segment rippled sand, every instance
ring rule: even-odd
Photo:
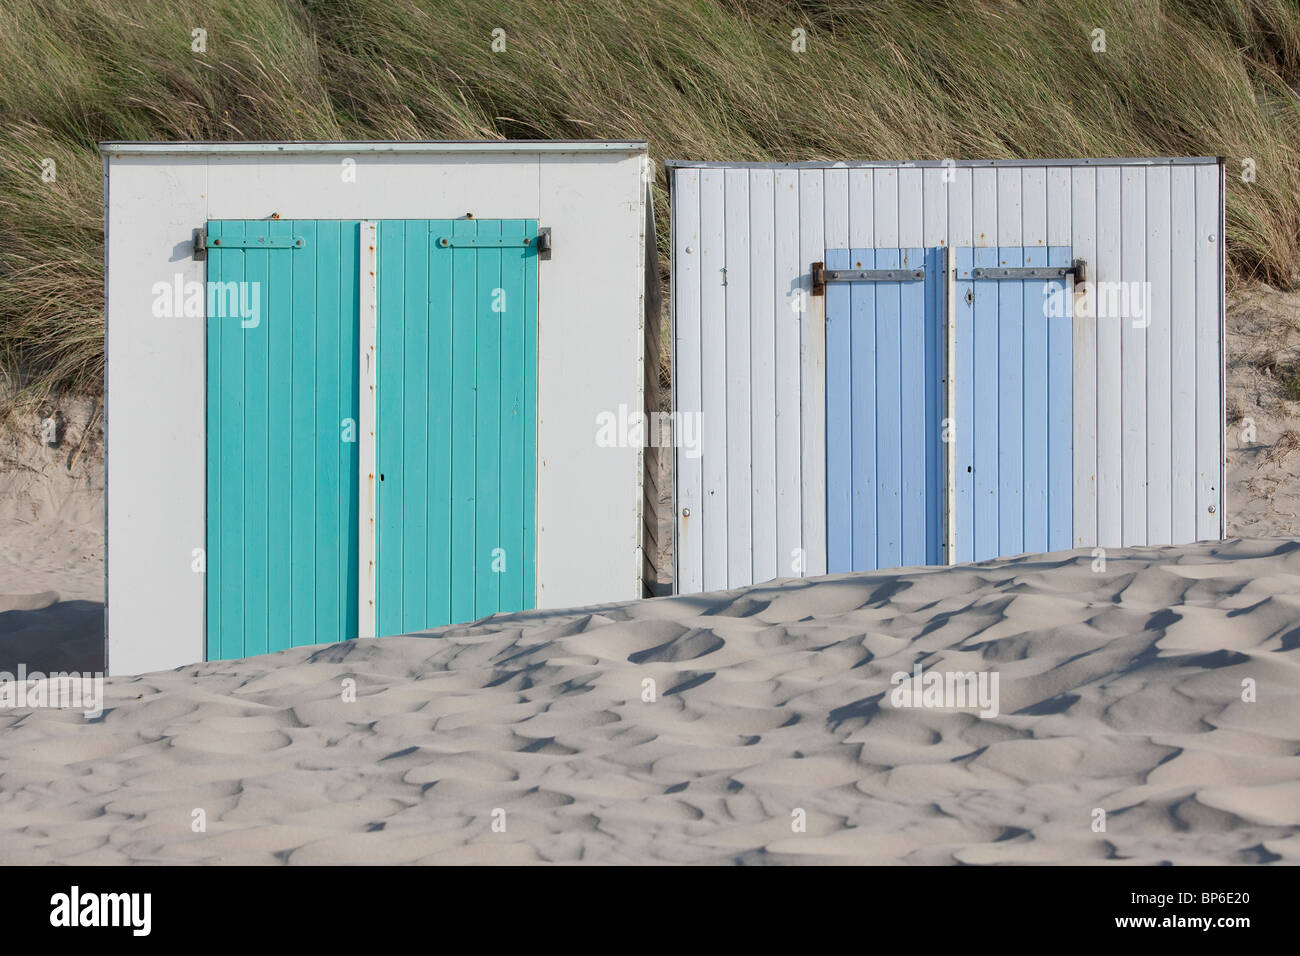
[[[390,863],[645,862],[704,863],[1296,863],[1300,853],[1300,540],[1258,539],[1177,548],[1112,551],[1100,573],[1087,552],[1022,558],[979,565],[787,581],[728,592],[557,612],[531,612],[418,635],[308,648],[107,682],[107,712],[96,722],[69,711],[0,711],[0,862]],[[984,720],[972,709],[897,709],[890,700],[892,673],[926,671],[998,672],[1000,715]],[[1246,679],[1255,682],[1257,701],[1242,701]],[[206,832],[194,832],[195,809],[205,814]]]

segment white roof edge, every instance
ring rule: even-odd
[[[1226,161],[1221,156],[1191,156],[1187,157],[1099,157],[1064,159],[1059,158],[1027,159],[955,159],[951,161],[956,167],[1013,167],[1165,165],[1197,165],[1220,164]],[[917,168],[946,166],[948,160],[902,161],[835,161],[765,162],[737,162],[666,160],[663,165],[670,169],[695,168],[744,168],[767,169],[795,168],[816,169],[857,168]]]
[[[342,141],[164,142],[142,141],[100,142],[100,153],[115,156],[138,155],[267,155],[354,154],[533,153],[648,152],[647,141],[549,140],[482,140],[478,141]]]

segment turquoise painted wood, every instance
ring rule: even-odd
[[[943,264],[942,249],[880,249],[827,249],[826,268],[876,269],[925,267],[926,277],[918,281],[828,283],[826,292],[827,568],[831,573],[940,563],[942,555],[942,453],[940,420],[942,388]]]
[[[207,658],[229,659],[302,645],[342,640],[356,636],[358,562],[358,469],[357,452],[359,223],[354,221],[213,221],[208,224],[207,435]]]
[[[537,290],[536,222],[531,220],[390,220],[379,222],[378,275],[376,628],[379,635],[399,634],[535,605],[535,529]]]
[[[955,348],[957,425],[955,446],[956,502],[954,555],[957,561],[974,561],[1023,553],[1066,549],[1072,545],[1072,299],[1064,282],[1020,279],[972,279],[972,267],[1066,266],[1073,260],[1070,247],[956,248]]]

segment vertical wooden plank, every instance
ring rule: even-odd
[[[825,298],[810,299],[810,308],[802,314],[800,352],[801,436],[801,516],[805,575],[817,575],[826,573],[825,333]],[[824,232],[823,171],[814,169],[802,169],[799,174],[799,193],[800,211],[799,236],[801,285],[810,292],[810,264],[823,259],[826,246]]]
[[[524,368],[523,391],[525,404],[524,457],[526,464],[524,488],[524,569],[523,591],[526,608],[533,608],[537,606],[536,583],[536,483],[539,464],[537,436],[539,384],[538,380],[539,350],[538,341],[540,321],[538,283],[538,254],[534,248],[523,257],[524,298],[526,309],[524,332]],[[536,234],[539,223],[535,220],[529,220],[529,228]]]
[[[403,632],[405,576],[403,568],[406,492],[402,465],[403,443],[405,435],[405,348],[407,316],[404,306],[406,220],[384,220],[379,222],[378,276],[376,423],[377,510],[376,582],[377,636],[399,634]]]
[[[850,291],[850,384],[851,454],[850,461],[852,536],[851,567],[855,570],[871,570],[878,567],[877,484],[876,472],[878,453],[876,394],[878,386],[876,342],[877,330],[877,284],[872,282],[854,283]],[[855,247],[851,251],[852,268],[876,269],[876,249]]]
[[[948,230],[948,245],[970,247],[975,245],[974,222],[973,170],[967,166],[952,169],[952,179],[947,184]]]
[[[775,293],[774,173],[769,169],[753,169],[749,171],[750,277],[749,308],[752,381],[748,384],[751,393],[752,505],[752,576],[755,583],[770,580],[781,574],[777,538],[777,513],[776,342],[777,298]]]
[[[774,215],[776,282],[776,326],[777,532],[780,577],[800,574],[805,566],[799,556],[804,548],[801,456],[802,452],[801,389],[801,329],[805,312],[813,307],[805,278],[806,266],[801,263],[799,237],[800,215],[799,173],[792,169],[777,169],[775,173],[775,204]]]
[[[301,636],[294,620],[314,599],[312,552],[300,549],[298,537],[309,520],[300,513],[299,490],[309,503],[314,492],[312,447],[315,439],[310,422],[303,424],[299,393],[313,385],[314,354],[299,351],[312,330],[299,328],[309,322],[317,291],[307,276],[299,276],[298,263],[302,257],[317,255],[317,243],[311,242],[302,251],[279,249],[267,251],[269,285],[265,292],[268,308],[261,318],[266,327],[268,357],[266,406],[268,420],[269,464],[267,472],[267,651],[278,651],[289,647]],[[303,232],[294,221],[274,221],[249,225],[279,239]]]
[[[873,215],[875,242],[877,248],[897,247],[899,243],[899,191],[898,170],[894,168],[879,168],[874,171],[873,188]]]
[[[524,422],[530,405],[524,394],[526,355],[525,329],[532,321],[532,314],[524,292],[524,270],[536,259],[533,249],[506,247],[502,252],[500,285],[504,310],[500,315],[501,336],[500,459],[498,490],[500,513],[499,546],[502,550],[504,565],[495,572],[499,594],[498,610],[508,612],[521,610],[532,605],[525,602],[523,587],[525,510],[527,506],[524,485],[524,474],[533,464],[525,452]],[[506,220],[501,223],[502,234],[536,236],[538,232],[536,221]]]
[[[877,391],[877,542],[879,567],[890,568],[903,566],[902,430],[903,426],[902,375],[902,302],[900,282],[877,282],[876,286],[877,308]],[[877,248],[876,253],[877,268],[901,268],[899,250]]]
[[[702,348],[700,246],[700,171],[696,169],[673,170],[673,255],[674,363],[672,372],[675,412],[688,419],[700,420],[702,412]],[[703,544],[701,532],[703,519],[702,458],[678,440],[675,450],[676,497],[675,584],[677,592],[683,595],[703,591]],[[678,420],[679,433],[687,425]]]
[[[1146,174],[1146,280],[1150,293],[1146,298],[1148,325],[1146,331],[1146,479],[1147,543],[1160,545],[1172,543],[1171,417],[1170,332],[1170,166],[1151,166]]]
[[[292,469],[293,473],[291,501],[283,500],[292,510],[292,550],[273,554],[292,554],[292,637],[279,642],[281,647],[308,645],[319,641],[316,611],[317,500],[330,491],[316,471],[316,452],[320,405],[315,356],[317,352],[318,293],[316,264],[317,234],[314,222],[301,221],[286,223],[270,223],[272,235],[290,235],[296,229],[305,241],[304,249],[274,250],[269,255],[283,264],[272,282],[290,285],[292,313],[284,316],[291,321],[293,366],[291,398]]]
[[[956,563],[957,521],[957,464],[955,436],[957,390],[956,375],[957,356],[956,323],[957,298],[955,290],[957,267],[957,259],[953,247],[949,246],[936,251],[942,267],[942,313],[939,352],[942,380],[940,419],[938,423],[941,447],[942,485],[941,525],[939,539],[939,563],[950,565]]]
[[[1121,314],[1116,320],[1120,325],[1121,355],[1121,469],[1122,539],[1125,546],[1147,544],[1147,438],[1146,328],[1142,327],[1146,319],[1146,228],[1145,167],[1124,167],[1121,176],[1121,279],[1123,286],[1119,298]]]
[[[359,388],[360,344],[360,268],[361,264],[360,223],[350,221],[342,224],[340,234],[338,296],[340,305],[338,317],[339,351],[334,360],[337,364],[340,394],[341,418],[348,420],[351,429],[339,444],[339,561],[340,627],[345,638],[357,638],[360,594],[359,552],[360,548],[359,447],[362,429]]]
[[[703,433],[703,492],[701,522],[703,557],[703,588],[706,592],[728,587],[727,465],[726,346],[726,293],[724,272],[726,260],[725,178],[721,169],[702,169],[700,175],[701,343],[701,377]]]
[[[972,210],[971,219],[972,239],[971,244],[975,247],[996,248],[998,232],[998,203],[997,170],[992,167],[976,167],[971,170]],[[976,261],[975,266],[996,265],[996,253],[986,261]]]
[[[345,531],[350,534],[352,526],[342,525],[339,507],[339,490],[342,484],[338,450],[341,439],[342,415],[338,360],[341,344],[339,334],[339,277],[344,267],[340,259],[342,224],[333,220],[312,224],[316,242],[295,256],[312,258],[315,280],[315,350],[310,357],[315,368],[317,400],[316,425],[314,433],[316,483],[314,527],[316,539],[314,554],[303,556],[306,561],[314,564],[316,633],[310,638],[313,643],[345,639],[351,627],[344,627],[341,611],[343,579],[340,575],[339,558]]]
[[[437,240],[452,233],[454,226],[451,220],[432,220],[424,224],[426,259],[423,268],[428,277],[428,333],[424,363],[428,371],[427,440],[425,444],[428,505],[428,526],[425,538],[427,579],[425,583],[427,627],[452,622],[451,596],[453,488],[452,440],[454,415],[453,318],[454,254],[452,250],[438,247]],[[517,559],[522,564],[522,552]]]
[[[751,360],[749,179],[746,169],[727,169],[724,174],[724,214],[726,234],[723,246],[724,257],[725,337],[726,493],[725,502],[719,503],[726,508],[726,588],[753,584],[752,477],[751,436],[752,418],[750,383],[753,376]]]
[[[850,334],[850,285],[832,283],[827,286],[825,306],[826,364],[826,508],[827,572],[851,571],[852,534],[851,487],[851,382],[849,362]],[[823,217],[826,264],[828,268],[849,268],[849,227],[850,217],[848,169],[832,168],[824,172]]]
[[[1073,333],[1072,329],[1073,301],[1069,284],[1064,283],[1059,301],[1060,309],[1049,310],[1046,321],[1048,331],[1047,350],[1047,419],[1048,453],[1047,496],[1048,551],[1072,549],[1074,508],[1073,422],[1074,368],[1072,352]],[[1069,266],[1073,260],[1073,252],[1069,246],[1052,246],[1049,250],[1049,266]]]
[[[974,451],[977,428],[975,418],[976,394],[975,371],[976,340],[974,290],[971,272],[974,265],[974,253],[969,244],[969,235],[964,235],[968,244],[955,248],[954,256],[956,274],[953,281],[953,379],[955,418],[951,453],[954,457],[955,495],[954,540],[952,550],[954,563],[975,561],[975,510],[978,503],[975,496]]]
[[[929,248],[946,246],[948,241],[948,196],[952,183],[944,178],[945,174],[954,175],[955,167],[950,170],[943,167],[926,167],[922,173],[923,232],[921,245]]]
[[[260,321],[241,330],[244,354],[244,457],[241,464],[245,471],[244,492],[243,582],[244,628],[243,656],[264,653],[267,649],[269,591],[268,584],[268,488],[271,470],[289,466],[284,457],[271,454],[269,427],[269,328],[280,317],[271,315],[269,293],[272,280],[271,251],[250,249],[245,252],[245,276],[260,301]],[[277,256],[277,281],[283,275],[282,256],[296,254],[283,249]],[[285,437],[296,455],[298,439],[294,434]]]
[[[997,281],[990,284],[990,292],[998,302],[997,326],[998,382],[998,555],[1012,555],[1024,552],[1024,435],[1025,391],[1024,325],[1025,321],[1024,283],[1017,281]],[[999,265],[1012,268],[1023,266],[1023,250],[1019,245],[999,248]],[[999,234],[1002,234],[1003,215],[999,213]],[[1007,234],[1019,233],[1018,216],[1015,229]],[[1004,193],[1000,182],[998,195]]]
[[[1046,247],[1048,244],[1047,171],[1046,167],[1023,167],[1021,171],[1021,217],[1022,231],[1020,245],[1029,248]]]
[[[1196,296],[1196,183],[1194,166],[1175,166],[1170,169],[1170,228],[1171,250],[1170,276],[1171,474],[1171,543],[1184,544],[1197,540],[1196,489]]]
[[[869,168],[855,168],[848,171],[849,246],[854,250],[874,248],[874,238],[874,170]]]
[[[452,479],[451,606],[453,623],[474,619],[476,602],[476,531],[475,527],[477,388],[477,313],[479,301],[478,254],[473,247],[452,247],[452,440],[451,445]],[[453,221],[452,237],[475,237],[478,233],[478,222],[462,219]]]
[[[499,483],[500,469],[501,321],[500,302],[502,253],[500,248],[485,247],[478,250],[476,266],[477,293],[475,299],[476,352],[475,395],[476,399],[474,501],[475,523],[475,618],[493,614],[499,607],[499,576],[494,567],[494,552],[500,545],[500,492]],[[488,240],[501,239],[502,223],[497,220],[481,220],[478,224],[478,238]]]
[[[1196,534],[1198,540],[1218,540],[1221,536],[1220,513],[1223,505],[1220,483],[1223,460],[1222,355],[1221,349],[1222,299],[1220,213],[1220,166],[1207,164],[1195,167],[1196,251],[1196,467],[1197,483],[1196,506]]]
[[[1071,168],[1063,166],[1053,166],[1046,169],[1046,225],[1047,245],[1055,247],[1070,247],[1072,242],[1071,229]]]
[[[1023,305],[1023,430],[1023,551],[1040,554],[1049,550],[1048,516],[1049,422],[1051,388],[1049,360],[1049,305],[1062,297],[1052,298],[1048,281],[1028,280],[1022,283]],[[1035,244],[1024,247],[1023,262],[1026,267],[1045,267],[1049,265],[1047,247]],[[1031,203],[1026,189],[1025,210],[1027,216]],[[1038,235],[1045,237],[1045,222]]]
[[[1090,547],[1098,543],[1097,502],[1097,473],[1098,455],[1097,432],[1097,328],[1093,302],[1096,296],[1085,291],[1095,281],[1097,268],[1096,195],[1096,170],[1092,168],[1075,168],[1070,171],[1071,246],[1074,256],[1084,260],[1087,277],[1082,290],[1077,287],[1072,303],[1073,399],[1073,547]]]
[[[927,500],[928,479],[926,450],[932,433],[929,415],[932,407],[928,399],[930,369],[927,362],[927,327],[930,323],[930,312],[927,306],[927,287],[931,279],[929,275],[924,281],[899,282],[900,431],[899,436],[900,464],[899,500],[900,510],[900,563],[904,566],[925,565],[928,559],[927,518],[928,504],[938,504],[937,498]],[[927,265],[923,250],[919,246],[899,249],[899,265],[904,268],[913,269]],[[907,231],[919,239],[920,209],[909,210],[906,206],[902,221],[915,220],[915,227],[909,226]]]
[[[904,248],[917,248],[923,246],[925,225],[922,169],[918,167],[903,167],[898,170],[898,246]]]
[[[228,438],[223,426],[223,411],[228,401],[226,384],[223,378],[223,355],[226,351],[225,326],[220,316],[210,309],[207,313],[206,368],[206,464],[205,591],[206,613],[205,657],[209,660],[221,658],[224,615],[224,556],[221,549],[224,528],[222,508],[223,502],[223,473],[225,442]],[[210,282],[238,281],[227,278],[226,273],[231,271],[232,252],[209,245],[206,279]],[[222,238],[224,223],[210,221],[207,225],[209,242]]]
[[[1023,245],[1022,236],[1022,171],[1020,167],[996,167],[997,211],[997,245],[1001,247],[1019,247]]]
[[[1097,343],[1097,496],[1098,544],[1104,547],[1120,547],[1123,543],[1122,508],[1122,475],[1123,429],[1121,399],[1121,320],[1106,313],[1115,311],[1112,301],[1122,275],[1121,242],[1121,171],[1119,167],[1097,168],[1097,194],[1096,198],[1097,236],[1096,268],[1093,273],[1094,287],[1091,303],[1096,315]]]
[[[852,316],[850,295],[857,283],[829,283],[826,288],[826,463],[827,499],[827,572],[842,573],[855,569],[853,561],[854,535],[853,486],[853,419]],[[849,249],[829,247],[826,251],[827,269],[852,269]],[[870,369],[862,369],[863,374],[870,374]]]
[[[378,433],[377,412],[378,384],[378,257],[379,237],[377,223],[363,220],[359,226],[358,345],[357,357],[358,375],[358,526],[358,638],[376,637],[377,626],[378,583],[377,574],[378,519],[377,446]]]
[[[405,633],[432,625],[427,604],[427,530],[430,517],[428,458],[428,422],[430,410],[428,353],[429,349],[428,224],[421,220],[406,220],[402,248],[392,254],[401,259],[402,359],[400,374],[402,417],[402,432],[393,436],[401,445],[383,457],[400,476],[401,511],[403,523],[399,566],[380,570],[400,580],[401,613],[396,625],[397,632]]]
[[[996,281],[980,280],[972,283],[974,308],[972,339],[974,352],[971,379],[974,391],[971,436],[974,463],[973,528],[972,542],[973,560],[980,561],[1002,554],[999,541],[1001,500],[998,451],[1000,434],[999,299]],[[978,246],[974,250],[973,266],[978,267],[995,267],[999,260],[998,249]]]

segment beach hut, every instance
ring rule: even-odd
[[[404,633],[511,611],[638,598],[652,590],[653,518],[645,513],[647,459],[640,442],[595,440],[601,416],[635,416],[653,408],[658,328],[650,163],[644,142],[306,142],[298,143],[103,143],[106,219],[107,662],[112,674],[131,673],[345,639]]]
[[[679,443],[674,456],[675,581],[680,593],[735,587],[779,577],[973,561],[1028,552],[1182,543],[1224,536],[1224,166],[1221,158],[1186,158],[763,164],[671,161],[673,404],[679,418],[697,416],[698,443]]]

